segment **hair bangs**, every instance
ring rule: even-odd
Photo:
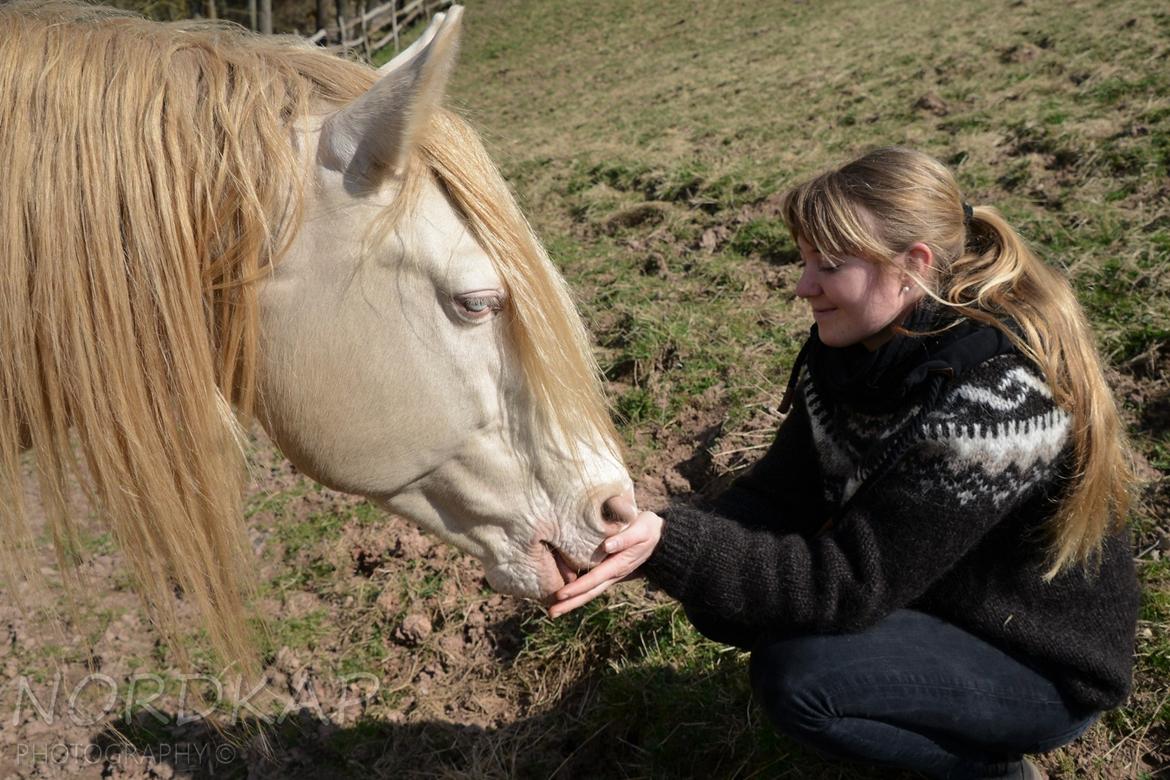
[[[794,239],[803,238],[829,260],[837,260],[850,256],[878,260],[887,258],[889,252],[875,234],[874,220],[856,197],[851,194],[839,171],[830,171],[788,191],[782,202],[782,215]]]

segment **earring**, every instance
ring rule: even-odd
[[[902,286],[901,291],[903,293],[907,293],[910,289],[910,284],[906,284]]]

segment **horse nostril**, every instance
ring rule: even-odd
[[[589,514],[587,521],[590,527],[606,536],[617,533],[624,525],[619,507],[613,506],[613,499],[623,494],[612,488],[603,492],[599,491],[600,495],[595,494],[591,502],[585,506]]]

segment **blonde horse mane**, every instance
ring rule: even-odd
[[[134,570],[138,588],[172,648],[180,649],[172,587],[192,604],[220,657],[253,666],[253,644],[243,608],[252,584],[251,552],[242,523],[241,500],[246,472],[235,412],[247,421],[254,408],[259,325],[257,288],[300,225],[299,163],[289,124],[323,105],[343,104],[363,93],[377,77],[370,68],[341,60],[293,39],[256,37],[234,27],[193,23],[159,24],[123,13],[72,3],[16,2],[0,6],[5,32],[0,48],[0,168],[8,172],[0,213],[0,420],[0,527],[10,539],[3,552],[5,573],[13,577],[37,575],[22,486],[22,451],[29,449],[59,563],[66,573],[79,555],[76,525],[67,503],[71,475],[84,485],[91,506],[109,528]],[[513,305],[513,333],[527,380],[550,423],[574,438],[599,431],[617,449],[587,338],[564,286],[471,129],[442,110],[435,116],[411,176],[433,175],[442,183],[506,281]]]

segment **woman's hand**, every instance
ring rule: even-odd
[[[598,565],[576,580],[567,584],[555,594],[555,602],[549,609],[550,616],[556,618],[588,602],[618,582],[628,578],[647,560],[655,548],[661,536],[663,519],[650,511],[639,512],[628,497],[619,496],[607,500],[606,506],[618,522],[626,523],[627,527],[617,534],[606,539],[599,548],[598,553],[606,556]]]

